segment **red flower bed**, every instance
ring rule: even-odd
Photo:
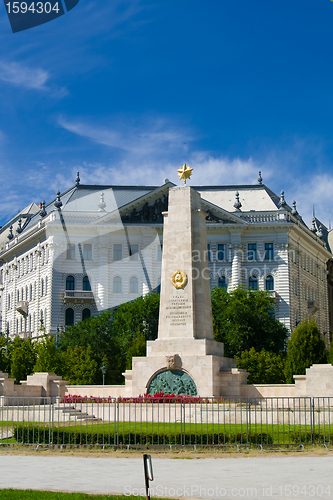
[[[61,402],[70,404],[85,403],[109,403],[113,402],[117,399],[119,403],[199,403],[201,402],[206,403],[211,402],[206,398],[202,398],[190,395],[186,395],[164,394],[164,392],[160,392],[153,395],[148,394],[140,395],[137,397],[124,397],[114,398],[110,397],[104,398],[94,397],[75,395],[68,395],[62,398]]]

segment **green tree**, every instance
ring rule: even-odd
[[[96,364],[95,384],[102,384],[102,373],[100,368],[103,364],[103,359],[108,359],[108,369],[105,376],[105,384],[119,384],[123,383],[122,373],[125,369],[126,355],[121,348],[121,344],[117,336],[117,333],[113,327],[113,311],[106,311],[96,317],[92,317],[74,325],[64,332],[59,341],[59,348],[62,352],[66,352],[69,347],[73,350],[76,347],[80,347],[85,351],[89,345]]]
[[[132,340],[126,352],[126,369],[131,369],[132,367],[132,358],[135,357],[141,357],[146,355],[146,339],[144,333],[139,330],[138,330],[137,334]]]
[[[327,353],[325,343],[317,326],[315,319],[309,321],[306,319],[296,328],[292,334],[287,346],[287,354],[285,368],[285,374],[287,383],[294,383],[293,375],[301,375],[305,374],[305,370],[315,363],[327,363]]]
[[[55,343],[55,338],[51,335],[49,336],[45,335],[43,339],[36,343],[37,360],[33,370],[36,372],[52,372],[58,375],[62,375],[63,371],[63,359]]]
[[[274,314],[274,299],[265,291],[258,290],[254,291],[239,287],[229,293],[221,288],[214,288],[212,291],[212,308],[213,316],[214,336],[216,340],[224,343],[225,347],[225,355],[231,357],[240,357],[243,351],[249,350],[253,347],[257,352],[264,350],[276,353],[284,351],[288,332],[284,325],[275,319]]]
[[[18,383],[23,380],[26,380],[27,376],[32,374],[34,371],[34,367],[36,363],[37,357],[36,349],[30,338],[24,340],[17,336],[12,343],[8,351],[9,352],[11,367],[10,376],[16,379],[14,383]]]
[[[248,377],[248,384],[280,384],[285,383],[284,367],[285,361],[284,356],[282,355],[267,351],[263,349],[258,353],[253,347],[249,350],[243,351],[239,357],[236,357],[238,369],[239,368],[247,370],[250,374]]]
[[[69,347],[67,349],[63,354],[64,366],[64,371],[63,375],[65,380],[74,385],[89,385],[99,383],[98,376],[100,368],[96,360],[92,349],[89,344],[85,349],[81,346]]]
[[[0,371],[2,372],[9,373],[10,371],[10,358],[8,354],[10,343],[9,338],[7,342],[7,340],[5,336],[0,336]]]
[[[144,337],[144,341],[157,338],[159,305],[159,294],[152,293],[128,303],[122,304],[114,310],[109,310],[96,317],[92,317],[84,321],[71,326],[62,336],[59,342],[59,349],[64,352],[70,347],[81,346],[84,350],[90,344],[97,366],[95,379],[97,384],[102,382],[102,373],[100,369],[105,359],[104,364],[108,367],[105,377],[105,384],[119,384],[124,382],[122,374],[129,365],[127,351],[132,348],[133,355],[139,355],[144,350],[142,336]]]

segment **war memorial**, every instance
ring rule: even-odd
[[[185,184],[190,177],[193,170],[185,164],[178,170],[179,177],[185,181],[183,187],[169,187],[168,211],[163,212],[163,244],[158,339],[147,342],[146,356],[132,358],[132,368],[124,373],[125,385],[109,386],[70,386],[57,375],[50,373],[37,373],[28,377],[21,385],[14,385],[14,379],[9,379],[6,373],[0,374],[0,395],[2,399],[2,405],[6,405],[7,398],[32,397],[62,397],[67,394],[83,394],[93,397],[136,397],[140,395],[158,393],[207,397],[252,397],[259,398],[280,397],[333,396],[333,365],[314,365],[307,369],[306,375],[294,375],[295,384],[253,385],[247,384],[247,371],[237,368],[235,360],[224,357],[224,344],[214,341],[210,292],[210,275],[207,246],[206,221],[207,211],[203,210],[201,196],[199,192]]]
[[[126,387],[132,395],[147,393],[155,393],[215,396],[226,395],[240,395],[240,386],[246,383],[247,371],[237,369],[235,360],[224,357],[224,345],[213,339],[213,331],[206,229],[206,213],[201,209],[201,195],[185,184],[193,170],[185,165],[178,172],[185,186],[170,189],[168,212],[164,212],[164,237],[162,265],[159,324],[157,340],[148,342],[146,358],[133,358],[132,369],[125,372]]]

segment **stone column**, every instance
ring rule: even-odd
[[[103,310],[109,307],[109,276],[108,261],[109,239],[109,235],[104,235],[99,238],[100,243],[98,245],[98,275],[99,275],[97,287],[97,294],[99,301],[99,309]]]
[[[242,244],[236,243],[238,244],[232,244],[228,247],[231,249],[232,269],[231,284],[230,288],[233,289],[237,288],[238,286],[242,284],[241,275],[241,270],[242,254],[243,248]]]

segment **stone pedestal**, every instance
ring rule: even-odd
[[[164,224],[159,327],[157,340],[148,342],[146,357],[134,357],[132,361],[132,369],[125,372],[126,387],[125,393],[133,397],[149,392],[153,393],[162,391],[166,394],[191,394],[204,397],[221,396],[241,396],[241,384],[246,384],[247,372],[236,368],[236,360],[224,357],[224,344],[214,341],[213,334],[210,283],[205,216],[201,209],[201,196],[189,187],[170,188],[168,213],[164,213]]]

